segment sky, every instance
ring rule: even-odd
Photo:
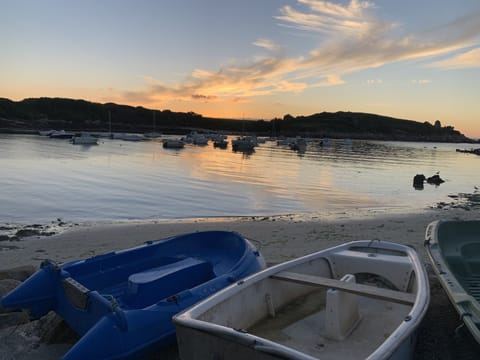
[[[288,114],[295,116],[324,112],[349,111],[373,113],[404,119],[449,125],[468,136],[480,138],[480,0],[337,0],[333,1],[299,0],[0,0],[0,97],[16,100],[33,97],[60,97],[80,99],[103,103],[112,102],[163,110],[194,112],[209,117],[268,120]]]

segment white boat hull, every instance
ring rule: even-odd
[[[407,359],[412,357],[416,338],[416,331],[427,310],[429,302],[429,290],[427,276],[415,251],[408,247],[392,243],[361,241],[346,244],[322,251],[269,268],[251,276],[240,282],[229,287],[178,315],[174,319],[180,356],[184,360],[212,358],[226,359]]]

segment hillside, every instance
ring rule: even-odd
[[[286,114],[283,119],[261,120],[240,120],[208,118],[193,112],[173,112],[169,110],[157,110],[110,103],[103,104],[79,100],[60,98],[31,98],[16,102],[5,98],[0,98],[0,132],[37,132],[38,130],[61,129],[73,131],[90,131],[141,132],[157,131],[165,133],[184,133],[194,130],[237,132],[254,132],[260,135],[325,137],[394,140],[429,141],[461,142],[470,140],[450,126],[441,126],[439,122],[433,123],[399,119],[373,114],[349,112],[324,113],[294,117]]]

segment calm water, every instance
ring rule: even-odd
[[[232,152],[231,148],[224,150],[213,148],[211,143],[204,147],[189,145],[180,150],[164,149],[159,141],[133,142],[103,139],[98,146],[88,147],[70,144],[67,140],[56,140],[40,136],[0,135],[0,223],[46,223],[58,219],[74,222],[149,219],[174,219],[178,218],[306,213],[322,213],[382,208],[422,209],[439,201],[449,201],[448,195],[463,192],[473,192],[474,186],[480,186],[478,175],[480,157],[455,152],[455,148],[471,148],[472,145],[331,140],[326,147],[311,143],[303,155],[270,142],[260,145],[252,155]],[[412,187],[413,175],[420,173],[430,176],[438,172],[446,182],[438,187],[427,185],[421,192]]]

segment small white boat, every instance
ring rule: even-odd
[[[292,141],[289,145],[290,149],[296,151],[301,152],[305,152],[307,147],[307,143],[305,139],[297,137],[297,138]]]
[[[213,358],[226,359],[310,359],[407,359],[413,356],[416,331],[428,308],[430,296],[427,276],[415,250],[407,246],[392,243],[375,241],[356,241],[315,253],[266,269],[232,285],[174,317],[180,358],[186,360]]]
[[[127,141],[141,141],[145,140],[145,139],[144,135],[140,134],[128,133],[114,133],[113,135],[113,139],[117,139]]]
[[[203,146],[208,144],[208,138],[206,136],[199,134],[197,134],[197,135],[193,137],[193,144],[195,145],[199,145]]]
[[[89,134],[82,134],[79,136],[74,136],[72,139],[72,144],[79,145],[97,145],[98,143],[98,138],[95,137]]]
[[[162,135],[161,133],[153,131],[154,132],[147,132],[143,134],[145,138],[150,139],[155,139],[161,137]]]
[[[214,141],[214,145],[213,143],[214,148],[217,148],[226,149],[228,145],[228,141],[224,139],[222,139]]]
[[[54,132],[56,131],[54,130],[42,130],[38,131],[39,135],[42,136],[49,136]]]
[[[60,131],[54,130],[48,135],[50,138],[61,139],[70,139],[74,137],[75,133],[71,132],[67,132],[64,130],[58,130]]]
[[[179,149],[184,148],[185,144],[182,140],[178,139],[166,139],[164,140],[163,141],[163,146],[164,148]]]
[[[239,137],[236,139],[232,140],[232,150],[235,151],[254,151],[254,147],[258,145],[257,144],[256,140],[252,137],[248,136],[242,136],[244,137]]]

